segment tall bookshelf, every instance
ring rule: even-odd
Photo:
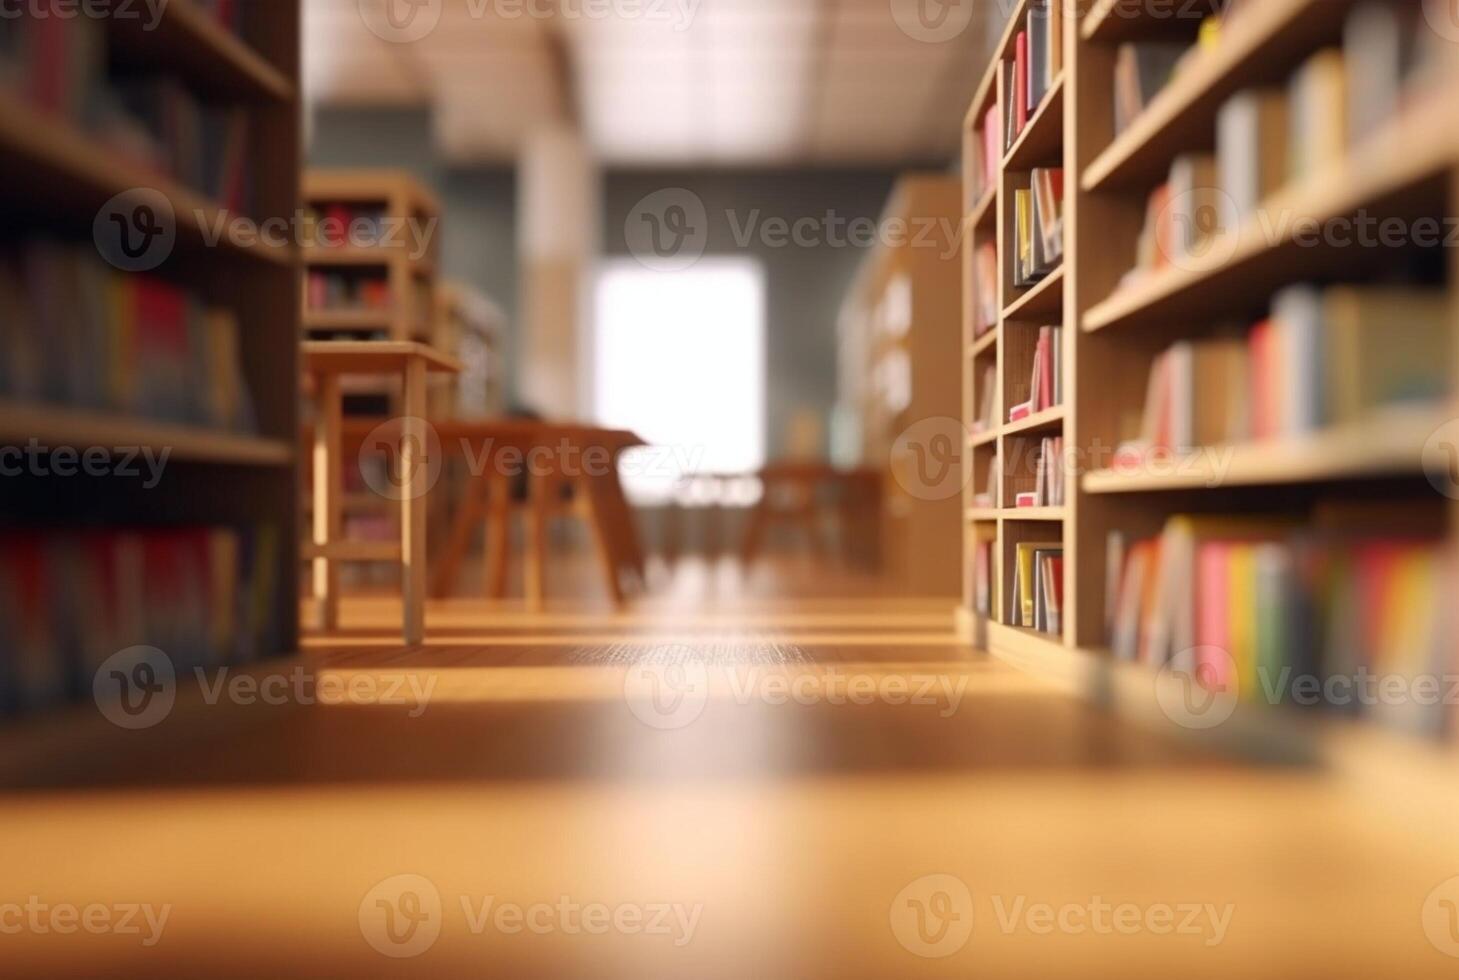
[[[430,342],[435,328],[440,206],[434,194],[412,175],[394,169],[310,169],[303,179],[303,198],[311,213],[313,234],[304,258],[309,273],[336,277],[356,285],[366,281],[383,287],[383,302],[372,307],[356,302],[325,310],[304,297],[303,325],[311,339],[348,338]],[[363,227],[354,233],[338,224],[361,214],[377,214],[381,220],[377,229]],[[332,228],[325,229],[335,207],[345,213]]]
[[[142,452],[170,454],[156,487],[117,477],[27,473],[0,481],[0,503],[6,529],[50,535],[75,531],[147,533],[169,527],[268,527],[275,541],[268,594],[257,596],[271,625],[268,639],[277,649],[250,651],[255,656],[277,655],[297,649],[297,572],[291,548],[297,537],[297,405],[287,394],[296,391],[299,318],[298,252],[291,241],[245,233],[214,236],[216,229],[257,229],[270,217],[291,223],[298,206],[300,143],[299,86],[300,10],[298,3],[247,4],[234,30],[195,0],[171,0],[152,15],[68,20],[62,29],[68,44],[83,30],[95,31],[85,50],[98,61],[71,65],[68,84],[80,77],[110,93],[119,80],[161,76],[175,80],[190,98],[243,113],[247,120],[239,167],[250,192],[246,215],[164,168],[142,163],[131,145],[121,150],[93,126],[88,115],[42,107],[24,94],[25,68],[11,64],[0,80],[0,200],[12,248],[43,240],[87,258],[100,246],[92,234],[115,197],[145,189],[165,199],[173,211],[177,242],[146,278],[189,293],[201,306],[232,312],[237,324],[238,371],[252,398],[254,424],[234,430],[79,404],[56,395],[0,401],[0,448],[39,444],[54,463],[57,451],[104,452],[117,464]],[[26,302],[56,302],[57,296],[27,287]],[[101,329],[97,309],[91,306],[85,329]],[[163,395],[179,398],[182,379],[171,380]],[[89,347],[72,351],[77,360],[100,355]],[[117,273],[120,282],[139,283],[134,273]]]
[[[1077,0],[1065,20],[1064,67],[1055,123],[1023,137],[1031,146],[1061,148],[1065,172],[1065,261],[1060,280],[1031,295],[1009,291],[1009,189],[1026,151],[1010,150],[988,196],[965,200],[965,419],[971,428],[979,398],[980,364],[998,364],[997,421],[1006,420],[1007,358],[1020,315],[1034,307],[1064,323],[1065,415],[1036,424],[1060,427],[1080,466],[1068,468],[1067,508],[1046,518],[1061,529],[1065,551],[1064,631],[1060,637],[1033,635],[1004,623],[1010,555],[1023,522],[1005,506],[977,509],[971,505],[992,457],[1019,434],[1005,423],[970,437],[964,542],[969,563],[976,540],[997,540],[992,617],[973,615],[971,586],[960,616],[969,639],[1005,659],[1138,717],[1146,716],[1175,732],[1156,707],[1164,679],[1151,667],[1119,660],[1110,652],[1106,610],[1108,535],[1157,536],[1171,515],[1276,512],[1308,519],[1318,508],[1383,500],[1414,501],[1416,519],[1459,549],[1459,505],[1433,494],[1424,471],[1425,446],[1445,422],[1459,417],[1459,400],[1386,410],[1360,423],[1293,438],[1220,447],[1226,458],[1220,475],[1197,464],[1132,471],[1108,463],[1129,415],[1142,407],[1153,357],[1177,340],[1207,338],[1225,321],[1252,323],[1264,316],[1274,293],[1297,282],[1372,282],[1401,269],[1408,255],[1297,240],[1293,225],[1250,220],[1223,231],[1203,255],[1124,284],[1146,215],[1147,197],[1180,153],[1212,150],[1219,108],[1235,93],[1254,86],[1283,86],[1307,57],[1342,42],[1345,21],[1357,0],[1260,0],[1225,25],[1218,42],[1194,54],[1121,134],[1114,131],[1114,83],[1118,45],[1131,40],[1180,40],[1195,45],[1200,19],[1172,17],[1160,5],[1119,0]],[[1346,154],[1266,198],[1261,210],[1326,221],[1367,214],[1406,219],[1459,214],[1459,147],[1451,106],[1434,94],[1414,100]],[[1230,723],[1201,734],[1265,753],[1358,752],[1389,741],[1374,725],[1242,703]],[[977,287],[972,255],[985,240],[998,243],[1001,315],[994,331],[975,339],[970,332]],[[1028,7],[1018,3],[964,121],[965,157],[979,150],[971,136],[989,106],[1004,98],[997,62],[1009,56]],[[1459,330],[1459,254],[1442,248],[1453,321]],[[1449,43],[1440,59],[1444,79],[1431,92],[1454,91],[1456,45]],[[1451,392],[1459,392],[1459,363],[1453,364]]]
[[[920,457],[902,436],[945,419],[949,426],[959,409],[958,339],[959,281],[958,240],[925,242],[917,234],[928,226],[955,227],[961,198],[957,177],[940,173],[907,172],[899,176],[882,214],[880,228],[913,230],[905,236],[890,234],[865,259],[842,308],[839,340],[844,399],[855,418],[860,440],[857,459],[869,465],[883,464],[881,524],[875,535],[886,576],[909,594],[956,596],[960,586],[960,572],[956,554],[945,551],[941,544],[958,533],[957,472],[949,470],[946,490],[935,478],[935,467],[923,475]],[[934,444],[941,431],[926,439]]]
[[[1012,624],[1008,609],[1020,542],[1061,542],[1068,556],[1074,499],[1067,491],[1063,507],[1016,508],[1015,491],[1034,477],[1033,462],[1042,438],[1062,435],[1070,443],[1072,424],[1064,409],[1072,396],[1073,332],[1065,321],[1068,249],[1064,261],[1030,287],[1016,285],[1016,190],[1028,188],[1034,168],[1068,167],[1065,150],[1068,60],[1011,145],[1000,136],[998,168],[985,176],[986,188],[979,192],[973,178],[973,155],[984,151],[976,136],[991,108],[1005,106],[1012,97],[1000,67],[1014,58],[1016,41],[1027,20],[1030,4],[1024,0],[1015,6],[963,122],[964,197],[963,324],[964,421],[968,434],[964,477],[964,607],[959,611],[965,637],[981,645],[1052,648],[1061,644],[1061,638]],[[1064,403],[1010,423],[1010,409],[1025,396],[1039,327],[1062,326],[1062,358],[1065,380]],[[993,325],[982,333],[975,333],[975,308],[979,301],[978,251],[991,242],[998,253]],[[987,615],[975,608],[973,569],[978,544],[993,541],[991,587]],[[979,429],[976,416],[984,400],[987,369],[993,368],[992,417]],[[996,467],[991,500],[978,501]]]

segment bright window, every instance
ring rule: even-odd
[[[687,270],[667,272],[649,270],[630,258],[604,263],[596,286],[594,395],[597,420],[606,427],[633,429],[652,447],[625,455],[622,467],[625,489],[637,503],[655,503],[683,493],[684,473],[745,473],[762,467],[765,451],[765,306],[763,269],[756,260],[741,258],[705,258]]]

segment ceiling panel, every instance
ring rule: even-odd
[[[892,14],[891,0],[602,0],[621,4],[618,17],[579,17],[583,0],[555,0],[561,12],[549,18],[519,12],[547,10],[546,0],[439,0],[434,29],[402,43],[384,39],[366,23],[380,24],[380,0],[305,0],[305,96],[316,105],[431,105],[441,150],[454,162],[511,162],[533,124],[563,111],[553,47],[564,49],[584,128],[596,153],[609,165],[722,164],[895,164],[944,156],[957,147],[957,122],[977,80],[983,30],[971,29],[945,43],[923,43],[901,32]]]

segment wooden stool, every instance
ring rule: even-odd
[[[402,568],[403,635],[406,644],[418,644],[424,640],[424,611],[426,596],[426,495],[429,491],[426,422],[427,372],[460,372],[459,362],[421,343],[398,341],[321,341],[302,344],[304,370],[315,379],[316,421],[313,436],[313,517],[311,538],[304,547],[304,556],[312,560],[312,593],[317,605],[317,628],[330,631],[338,627],[339,583],[338,561],[400,561]],[[342,541],[343,447],[342,375],[388,376],[398,374],[404,383],[398,463],[404,482],[398,488],[400,500],[400,542],[394,543]]]

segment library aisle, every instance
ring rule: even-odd
[[[1221,977],[1450,976],[1422,917],[1427,896],[1459,863],[1451,793],[1433,785],[1395,812],[1382,784],[1320,767],[1261,768],[1228,762],[1112,718],[1019,670],[957,647],[945,605],[876,596],[876,583],[829,571],[806,597],[788,596],[779,566],[745,579],[731,568],[687,563],[652,606],[629,614],[590,604],[556,610],[550,628],[527,609],[498,609],[510,627],[490,645],[467,639],[471,602],[432,606],[435,634],[424,647],[311,651],[311,675],[401,683],[431,696],[393,706],[228,707],[222,717],[179,708],[142,741],[49,743],[49,758],[9,752],[0,763],[14,791],[0,805],[0,852],[8,893],[85,906],[89,896],[112,895],[138,904],[142,940],[167,909],[166,942],[153,948],[112,935],[7,934],[4,960],[11,975],[432,975],[699,977],[1085,977],[1096,958],[1104,975]],[[635,687],[635,667],[712,665],[674,701]]]

